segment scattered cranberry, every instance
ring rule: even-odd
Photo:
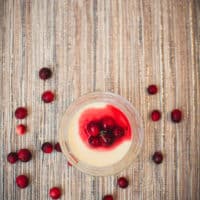
[[[160,120],[161,116],[161,114],[159,110],[153,110],[151,114],[151,117],[152,121],[156,121]]]
[[[42,151],[45,153],[51,153],[53,150],[53,145],[51,143],[47,142],[43,143],[42,147]]]
[[[54,100],[55,96],[53,92],[49,90],[47,91],[45,91],[42,95],[42,100],[46,103],[50,103]]]
[[[93,122],[90,122],[87,126],[87,131],[89,135],[93,136],[97,136],[99,134],[100,130],[98,123],[91,121]]]
[[[44,68],[46,67],[42,68],[41,68],[39,72],[39,77],[44,80],[49,79],[51,77],[52,73],[52,71],[48,68]]]
[[[20,149],[18,152],[18,157],[20,161],[25,162],[29,162],[27,161],[31,160],[32,156],[31,152],[27,149]]]
[[[61,194],[61,192],[60,188],[56,187],[54,187],[50,189],[49,194],[52,199],[56,199],[60,198]]]
[[[103,198],[103,200],[114,200],[112,195],[105,195]]]
[[[106,117],[102,119],[102,126],[104,130],[112,130],[113,129],[115,125],[115,121],[110,117]]]
[[[72,165],[69,161],[67,162],[68,166],[72,166]]]
[[[182,117],[182,112],[178,109],[174,109],[171,113],[171,118],[173,122],[178,123],[181,121]]]
[[[163,159],[163,156],[161,152],[159,151],[158,151],[154,153],[152,157],[152,160],[157,164],[158,164],[162,163]]]
[[[150,95],[153,95],[157,93],[158,89],[156,85],[149,85],[149,88],[148,86],[147,90]]]
[[[116,127],[113,131],[114,136],[117,138],[122,137],[124,134],[124,129],[120,127]]]
[[[21,124],[20,124],[16,126],[16,133],[20,135],[24,135],[26,133],[27,129],[27,127],[25,125]]]
[[[23,118],[27,117],[27,115],[28,113],[26,108],[24,107],[18,107],[15,111],[15,117],[18,119],[25,119]]]
[[[18,187],[22,188],[26,188],[28,186],[29,180],[27,176],[24,175],[20,175],[16,177],[16,183]]]
[[[110,133],[105,133],[100,135],[100,140],[103,146],[109,146],[113,144],[114,140],[114,136]]]
[[[101,145],[100,138],[98,137],[90,136],[88,140],[89,144],[92,146],[97,147]]]
[[[7,161],[12,164],[16,163],[18,160],[18,156],[16,152],[12,152],[10,153],[9,153],[7,157]]]
[[[62,152],[61,148],[59,143],[57,143],[54,145],[54,149],[58,152]]]
[[[129,183],[128,184],[128,180],[124,177],[119,177],[121,178],[118,178],[117,182],[119,187],[122,188],[127,188]]]

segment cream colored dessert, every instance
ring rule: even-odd
[[[132,142],[132,139],[127,141],[124,141],[113,149],[112,149],[108,151],[98,151],[94,149],[88,147],[81,138],[79,132],[79,119],[81,115],[86,109],[91,108],[103,108],[108,104],[100,102],[95,102],[84,106],[75,113],[74,114],[70,120],[68,126],[67,132],[68,138],[68,145],[71,152],[77,160],[84,162],[86,164],[96,167],[102,167],[109,166],[121,160],[127,153],[128,152]]]

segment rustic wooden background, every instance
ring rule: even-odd
[[[113,193],[118,200],[200,200],[200,68],[200,0],[72,0],[0,0],[0,125],[1,129],[0,138],[0,199],[7,200],[48,200],[48,189],[53,186],[60,186],[63,191],[62,200],[101,200],[104,194]],[[94,177],[81,173],[73,167],[68,167],[66,159],[62,154],[54,152],[50,155],[44,155],[40,149],[42,143],[46,141],[56,142],[59,123],[63,112],[72,101],[82,94],[96,90],[117,92],[131,101],[140,113],[144,122],[145,137],[143,149],[134,165],[115,176],[107,177]],[[24,122],[29,126],[29,132],[24,136],[18,136],[15,132],[15,125],[20,122],[14,118],[13,113],[18,106],[27,106],[30,114]],[[30,163],[7,164],[6,157],[10,151],[15,151],[23,147],[30,148],[34,156]],[[22,173],[29,174],[31,181],[30,186],[22,191],[15,186],[15,177]],[[174,124],[170,121],[169,114],[172,109],[178,107],[184,111],[184,120],[179,124]],[[54,90],[58,98],[51,104],[45,105],[41,100],[41,93],[47,89]],[[45,82],[38,78],[38,70],[44,66],[49,66],[53,71],[53,77]],[[116,180],[120,174],[129,177],[130,185],[125,191],[116,187]],[[156,150],[162,150],[165,156],[164,161],[161,165],[157,166],[151,161],[151,155]],[[149,112],[153,109],[160,109],[162,113],[162,120],[153,124],[149,119]],[[159,85],[159,94],[150,97],[146,93],[145,88],[152,83]]]

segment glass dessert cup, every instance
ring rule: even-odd
[[[143,133],[142,122],[137,112],[133,106],[127,100],[120,96],[116,94],[108,92],[95,92],[93,93],[89,93],[80,97],[69,106],[63,116],[60,124],[59,133],[59,140],[61,147],[62,151],[67,158],[70,163],[78,169],[83,172],[95,176],[105,176],[112,175],[118,173],[133,163],[138,154],[141,149],[142,144],[143,140]],[[130,126],[130,139],[127,141],[123,141],[115,148],[106,150],[102,150],[98,151],[95,149],[90,149],[81,139],[79,134],[80,128],[79,124],[80,120],[80,116],[88,109],[92,109],[94,108],[101,109],[109,105],[113,106],[116,108],[125,116]],[[101,112],[96,112],[97,116]]]

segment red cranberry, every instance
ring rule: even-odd
[[[125,177],[121,177],[119,178],[118,178],[117,182],[119,187],[122,188],[127,188],[129,183],[127,179]]]
[[[182,117],[182,112],[178,109],[174,109],[171,113],[171,118],[173,122],[178,123],[181,121]]]
[[[44,80],[49,79],[51,77],[52,73],[50,69],[48,68],[44,68],[46,67],[42,68],[41,68],[39,72],[39,77]]]
[[[26,108],[24,107],[18,107],[15,111],[15,117],[18,119],[25,119],[23,118],[27,117],[27,115],[28,113]]]
[[[88,140],[89,144],[92,146],[97,147],[101,145],[101,142],[99,137],[90,136]]]
[[[158,89],[156,85],[149,85],[147,89],[148,93],[151,95],[153,95],[157,93]]]
[[[122,137],[124,134],[124,129],[121,127],[116,127],[113,131],[114,136],[117,138]]]
[[[29,180],[27,176],[24,175],[20,175],[16,177],[16,183],[18,187],[22,188],[26,188],[28,186]]]
[[[163,156],[161,152],[159,151],[158,151],[154,153],[152,157],[152,160],[157,164],[158,164],[162,163],[163,159]]]
[[[59,143],[57,143],[54,145],[54,149],[58,152],[62,152],[61,148]]]
[[[56,187],[54,187],[50,189],[49,194],[52,199],[56,199],[60,198],[61,194],[61,192],[60,188]]]
[[[42,151],[45,153],[51,153],[53,150],[53,145],[51,143],[47,142],[43,143],[42,147]]]
[[[72,165],[69,161],[67,162],[68,166],[72,166]]]
[[[98,123],[91,121],[93,122],[90,122],[87,126],[87,131],[89,135],[93,136],[97,136],[99,134],[100,130]]]
[[[113,144],[114,140],[114,136],[110,133],[105,133],[100,135],[100,140],[103,146],[111,146]]]
[[[103,200],[114,200],[112,195],[105,195],[103,198]]]
[[[24,135],[26,133],[27,129],[28,128],[24,125],[22,124],[20,124],[16,126],[16,130],[17,134],[22,135]]]
[[[7,161],[12,164],[16,163],[18,160],[18,156],[16,152],[12,152],[10,153],[9,153],[7,157]]]
[[[25,162],[29,162],[27,161],[31,160],[32,156],[31,152],[27,149],[20,149],[18,152],[18,157],[20,161]]]
[[[115,120],[114,122],[113,118],[110,117],[106,117],[102,119],[102,126],[104,130],[112,130],[113,129],[115,125]]]
[[[42,100],[46,103],[50,103],[54,100],[55,96],[53,92],[49,90],[47,91],[45,91],[42,95]]]
[[[156,121],[160,120],[161,116],[161,114],[159,110],[153,110],[151,114],[151,117],[152,121]]]

